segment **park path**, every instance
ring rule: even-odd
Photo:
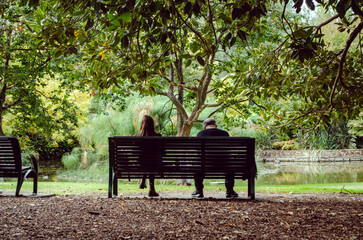
[[[0,239],[363,239],[363,194],[257,194],[257,201],[252,201],[242,197],[234,200],[228,200],[219,198],[196,200],[184,197],[178,199],[177,194],[153,199],[139,195],[119,197],[110,199],[104,196],[83,196],[69,195],[33,198],[29,197],[0,197]]]

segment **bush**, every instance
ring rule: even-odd
[[[259,150],[264,150],[271,149],[272,147],[272,143],[276,136],[272,131],[265,130],[256,125],[254,125],[249,128],[233,128],[229,131],[231,136],[240,137],[248,137],[255,138],[256,145],[256,149]]]
[[[363,148],[363,112],[361,112],[358,118],[354,120],[349,121],[348,124],[349,129],[349,133],[355,136],[356,137],[355,141],[357,146],[357,148]]]
[[[298,148],[298,146],[296,145],[294,140],[290,140],[286,141],[274,142],[273,145],[272,149],[281,150],[297,150]]]
[[[62,163],[63,163],[66,169],[76,169],[79,167],[80,163],[81,152],[82,152],[80,148],[74,148],[71,153],[67,153],[63,155],[62,159]]]
[[[355,149],[356,147],[355,140],[355,136],[349,133],[349,129],[347,123],[343,121],[335,121],[331,126],[326,129],[319,128],[311,133],[307,133],[297,132],[297,141],[299,142],[300,148],[313,149],[323,149],[327,150],[340,149]]]

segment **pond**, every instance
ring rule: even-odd
[[[257,166],[258,168],[258,173],[257,184],[285,185],[304,184],[336,183],[351,182],[363,182],[363,161],[356,161],[354,162],[329,162],[325,163],[317,162],[281,162],[277,164],[273,163],[268,163],[258,162]]]
[[[325,163],[311,162],[294,162],[266,163],[259,161],[257,163],[258,173],[257,184],[280,185],[308,184],[329,183],[354,182],[363,182],[363,161],[347,162],[329,162]],[[63,181],[63,179],[59,179],[58,173],[61,168],[64,171],[61,164],[48,164],[45,166],[40,165],[39,176],[39,181]],[[104,179],[108,179],[106,175]]]

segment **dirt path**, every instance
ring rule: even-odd
[[[177,194],[154,199],[132,196],[108,199],[102,196],[56,196],[44,198],[30,198],[0,197],[0,239],[363,239],[363,194],[261,194],[257,193],[257,201],[252,201],[241,198],[233,200],[226,200],[219,197],[211,199],[195,200],[185,197],[178,199]],[[212,195],[218,193],[206,193]]]

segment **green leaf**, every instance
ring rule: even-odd
[[[120,18],[125,22],[131,22],[132,18],[132,14],[129,12],[127,12],[122,14],[118,17]]]
[[[111,25],[112,24],[116,26],[121,26],[120,22],[116,19],[115,19],[111,21]]]
[[[230,42],[229,45],[230,49],[236,42],[236,37],[233,37]]]
[[[55,53],[55,58],[56,58],[60,57],[63,53],[63,51],[59,50]]]
[[[188,61],[187,59],[187,62],[185,64],[185,68],[189,67],[190,66],[192,62],[190,58]]]
[[[199,44],[197,42],[193,42],[190,47],[190,50],[193,52],[191,53],[196,53],[199,49]]]
[[[129,40],[127,36],[125,35],[121,40],[121,44],[123,48],[127,48],[129,44]]]
[[[336,7],[336,9],[338,13],[338,14],[341,19],[344,18],[345,15],[347,10],[347,5],[350,6],[347,4],[350,4],[350,0],[340,0]]]
[[[116,47],[119,43],[121,39],[119,35],[116,35],[112,44],[112,47]]]
[[[69,53],[72,54],[76,54],[77,53],[77,49],[74,47],[69,47],[68,50]]]
[[[197,60],[200,65],[203,66],[205,65],[205,61],[204,60],[201,56],[197,56]]]
[[[233,36],[232,33],[228,33],[226,36],[224,41],[226,42],[230,40],[232,37]]]
[[[104,29],[105,33],[107,31],[108,32],[113,31],[117,29],[118,29],[118,27],[114,25],[112,25]]]
[[[91,18],[89,18],[86,23],[85,27],[85,31],[87,31],[91,28],[92,28],[94,24],[94,20]]]
[[[305,3],[306,5],[309,9],[314,11],[315,9],[315,5],[312,0],[305,0]]]
[[[188,15],[191,11],[192,9],[192,4],[189,2],[187,2],[184,8],[184,13]]]
[[[160,28],[155,28],[152,33],[153,34],[155,35],[161,32],[163,30]]]
[[[168,37],[168,35],[166,34],[162,34],[160,38],[161,45],[162,43],[163,45],[166,41]]]
[[[245,42],[247,40],[246,33],[244,31],[240,30],[239,31],[238,29],[237,34],[242,41]]]
[[[308,33],[304,30],[302,29],[300,29],[296,31],[292,34],[297,38],[304,38],[308,37]]]
[[[196,1],[193,7],[193,14],[194,12],[195,16],[199,16],[200,12],[201,12],[200,7],[200,6],[197,1]]]
[[[304,1],[305,0],[294,0],[295,3],[293,7],[296,8],[296,13],[299,13],[301,10],[302,5]]]
[[[264,16],[266,15],[268,11],[267,10],[266,5],[263,3],[261,3],[260,6],[261,11]]]
[[[233,8],[232,13],[232,19],[234,20],[242,17],[243,13],[243,10],[240,8]]]

